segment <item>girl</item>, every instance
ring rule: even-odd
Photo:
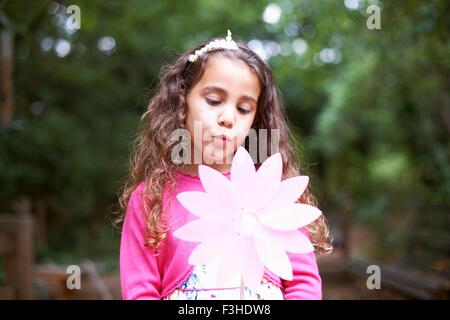
[[[206,164],[230,178],[230,159],[240,144],[244,146],[250,130],[267,129],[267,152],[271,156],[275,137],[271,137],[271,129],[278,129],[278,148],[283,160],[283,180],[292,176],[300,175],[297,160],[289,141],[290,136],[283,106],[269,66],[243,43],[232,41],[230,31],[227,38],[207,41],[182,54],[174,64],[165,68],[158,88],[141,120],[139,134],[134,146],[129,178],[120,196],[121,207],[125,213],[120,247],[120,270],[123,299],[238,299],[240,294],[239,285],[226,288],[214,288],[212,266],[204,265],[193,268],[188,263],[188,257],[197,244],[179,240],[171,233],[194,217],[175,199],[178,193],[186,191],[204,191],[198,176],[198,163],[192,163],[196,152],[201,154],[201,164]],[[246,289],[244,299],[321,299],[321,281],[314,253],[306,254],[288,254],[293,267],[293,280],[287,281],[276,276],[266,269],[261,284],[253,292]],[[331,250],[326,223],[322,216],[304,230],[318,251],[326,252]],[[179,144],[178,140],[173,141],[173,133],[181,128],[187,130],[192,138],[181,152],[187,161],[181,162],[174,159],[174,150]],[[298,202],[315,205],[314,199],[307,188]],[[195,138],[198,123],[203,140]],[[224,148],[225,142],[233,147]],[[257,161],[256,168],[263,162]]]

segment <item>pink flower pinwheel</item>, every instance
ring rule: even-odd
[[[272,155],[256,170],[251,157],[244,148],[239,147],[233,159],[230,180],[221,173],[207,166],[199,165],[199,176],[205,192],[193,191],[178,193],[177,198],[184,207],[199,218],[184,225],[174,232],[174,236],[185,241],[200,242],[192,252],[189,258],[189,264],[194,265],[217,263],[217,285],[222,286],[239,273],[244,284],[249,288],[255,288],[260,282],[266,268],[283,279],[292,280],[293,274],[291,263],[286,252],[297,253],[307,253],[314,250],[310,241],[299,229],[311,223],[322,214],[316,207],[296,202],[306,189],[309,180],[308,176],[296,176],[282,181],[282,159],[279,153]]]

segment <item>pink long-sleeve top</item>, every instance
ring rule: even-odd
[[[172,293],[192,273],[194,266],[188,265],[188,257],[198,244],[180,240],[172,235],[172,232],[188,222],[198,218],[185,209],[176,198],[177,193],[188,191],[205,191],[199,177],[177,172],[177,187],[171,192],[166,189],[163,195],[163,205],[170,201],[169,211],[164,213],[171,223],[171,227],[167,236],[161,243],[157,251],[144,245],[145,229],[145,216],[141,197],[144,186],[143,182],[136,187],[129,200],[122,231],[120,250],[120,272],[122,295],[123,299],[163,299]],[[265,274],[267,278],[282,288],[285,300],[302,299],[322,299],[321,281],[314,252],[307,254],[296,254],[288,253],[293,269],[293,279],[289,281],[280,278],[265,268]],[[230,173],[223,174],[230,180]]]

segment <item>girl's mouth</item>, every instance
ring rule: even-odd
[[[224,142],[230,142],[232,139],[226,135],[224,134],[219,134],[221,135],[217,135],[212,138],[216,139],[221,140]]]

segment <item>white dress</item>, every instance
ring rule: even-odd
[[[200,266],[196,266],[190,276],[173,292],[164,299],[167,300],[239,300],[241,292],[240,287],[240,279],[235,279],[229,283],[232,285],[222,288],[215,287],[216,271],[217,269],[215,265],[202,265]],[[245,288],[244,291],[244,300],[283,300],[283,290],[278,286],[265,277],[263,277],[261,282],[255,291]]]

